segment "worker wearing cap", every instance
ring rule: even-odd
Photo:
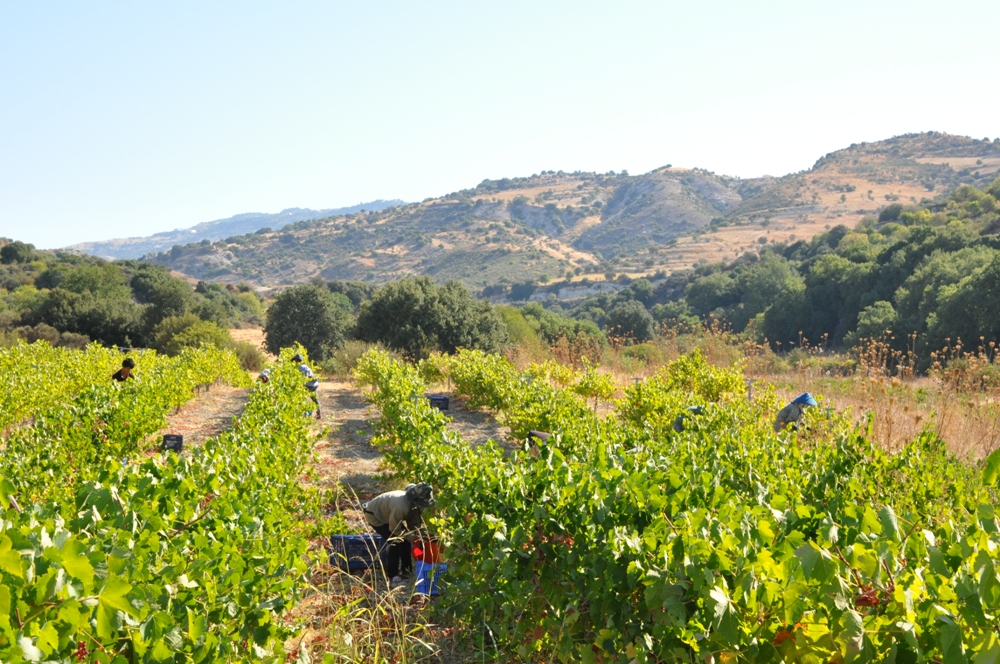
[[[131,358],[125,358],[122,362],[121,368],[111,376],[112,380],[119,382],[124,382],[130,379],[134,380],[134,376],[130,373],[135,366],[135,361]]]
[[[806,408],[817,405],[817,403],[810,393],[806,392],[798,396],[794,400],[779,411],[774,422],[774,429],[776,433],[785,430],[790,424],[794,430],[798,430],[798,422],[804,414]]]
[[[412,564],[409,541],[412,541],[422,525],[422,510],[433,507],[435,503],[431,485],[426,483],[408,484],[405,489],[383,493],[362,506],[366,521],[386,541],[384,567],[386,575],[394,585],[401,583],[411,570]]]
[[[316,420],[321,419],[321,411],[317,393],[319,385],[319,381],[309,366],[304,363],[304,357],[300,354],[296,354],[291,358],[293,362],[299,363],[299,370],[302,375],[308,379],[304,386],[309,390],[311,399],[316,405]]]

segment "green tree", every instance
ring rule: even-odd
[[[694,311],[700,314],[705,314],[737,304],[739,300],[738,286],[730,272],[718,272],[701,278],[688,285],[686,289],[686,298],[689,305]]]
[[[1000,343],[1000,317],[996,316],[1000,308],[1000,254],[996,254],[990,263],[952,286],[942,290],[937,310],[928,317],[927,341],[931,350],[942,349],[950,338],[952,344],[961,339],[967,350],[974,351],[981,344]]]
[[[655,320],[640,302],[633,300],[615,305],[608,313],[605,324],[606,332],[611,336],[620,336],[637,343],[648,341],[654,337],[655,327]]]
[[[889,301],[878,301],[860,311],[856,329],[845,336],[844,341],[845,346],[854,346],[863,339],[880,339],[895,326],[897,315],[896,311]]]
[[[34,256],[34,245],[25,243],[19,241],[15,241],[0,247],[0,261],[4,264],[20,264],[30,262]]]
[[[532,302],[522,307],[521,312],[525,319],[535,327],[547,344],[556,344],[562,337],[571,343],[578,341],[581,336],[586,337],[594,344],[601,346],[605,346],[607,342],[605,335],[594,321],[574,319],[562,316],[547,310],[540,303]]]
[[[508,305],[501,305],[496,307],[496,311],[503,321],[508,333],[511,343],[520,348],[541,348],[541,341],[536,330],[528,321],[520,310]]]
[[[100,299],[127,300],[131,302],[132,292],[118,267],[110,263],[103,263],[94,265],[82,266],[68,273],[61,283],[59,287],[79,294],[88,293]]]
[[[903,210],[903,205],[899,203],[892,203],[882,210],[879,215],[879,222],[882,223],[898,220]]]
[[[983,246],[975,246],[948,253],[937,253],[924,260],[896,292],[893,298],[898,312],[899,324],[897,331],[905,335],[915,332],[922,338],[926,333],[929,318],[938,311],[941,304],[941,297],[954,289],[955,285],[981,271],[995,259],[1000,253],[995,249]]]
[[[652,284],[648,279],[641,278],[632,282],[629,287],[625,290],[633,299],[640,301],[644,306],[650,307],[654,297],[654,288]]]
[[[48,324],[62,332],[70,332],[86,336],[105,345],[121,345],[126,346],[143,343],[143,331],[140,308],[128,298],[100,298],[85,290],[81,294],[60,287],[48,292],[33,309],[22,314],[22,322],[29,325]]]
[[[492,352],[499,351],[506,345],[508,338],[506,329],[500,317],[489,303],[474,300],[464,285],[458,282],[450,282],[439,288],[427,276],[400,280],[381,287],[369,302],[364,303],[355,325],[355,336],[362,341],[380,342],[413,358],[425,357],[432,350],[453,353],[459,348],[477,349]]]
[[[153,331],[153,344],[156,349],[169,355],[177,355],[186,347],[196,348],[206,344],[220,348],[229,348],[233,346],[233,341],[228,331],[209,321],[203,320],[193,313],[187,313],[182,315],[168,317],[161,321]]]
[[[764,312],[775,303],[779,304],[794,293],[804,290],[805,285],[802,279],[787,261],[779,257],[770,256],[749,266],[737,274],[735,279],[737,291],[739,295],[739,303],[727,310],[725,316],[735,331],[742,332],[754,317]]]
[[[165,318],[179,316],[189,311],[193,301],[192,289],[183,280],[172,277],[163,269],[147,269],[139,272],[131,279],[130,286],[138,303],[149,305],[144,312],[144,319],[147,329],[152,330]]]
[[[277,355],[281,349],[299,343],[306,348],[311,358],[317,361],[324,361],[334,349],[342,345],[350,320],[350,303],[344,296],[336,296],[325,289],[311,284],[292,287],[280,293],[267,311],[265,330],[266,346],[269,352]]]
[[[325,286],[333,293],[338,293],[346,296],[351,303],[354,313],[358,312],[363,302],[370,300],[373,294],[376,289],[373,285],[355,281],[346,281],[332,280],[325,283]],[[321,287],[324,284],[318,283]]]
[[[996,199],[1000,201],[1000,177],[992,182],[987,191],[991,195]]]
[[[657,323],[664,324],[671,327],[676,326],[684,326],[693,327],[699,324],[699,318],[693,314],[690,308],[685,300],[677,300],[655,305],[652,307],[651,314]]]

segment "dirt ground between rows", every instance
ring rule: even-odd
[[[226,384],[216,383],[200,389],[192,399],[167,416],[167,425],[150,441],[150,445],[158,449],[163,434],[183,434],[185,448],[200,446],[209,438],[217,435],[230,428],[243,411],[247,403],[250,390],[246,388],[237,388]]]
[[[408,481],[419,481],[419,478],[395,478],[383,466],[383,455],[372,445],[373,421],[379,415],[365,400],[363,392],[351,382],[331,380],[321,382],[318,394],[323,416],[316,428],[327,427],[329,432],[315,445],[317,478],[316,483],[323,488],[343,488],[343,493],[336,507],[343,513],[350,527],[360,530],[368,529],[360,510],[360,504],[384,491],[402,487]],[[445,412],[452,420],[448,428],[457,432],[472,445],[482,444],[491,438],[504,445],[510,433],[485,412],[466,409],[464,400],[451,396],[449,410]]]

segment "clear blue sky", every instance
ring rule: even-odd
[[[983,138],[1000,136],[999,5],[994,2],[398,2],[0,2],[0,233],[49,248],[80,241],[148,234],[243,212],[275,212],[287,207],[329,208],[380,198],[422,199],[475,185],[484,178],[525,175],[548,169],[642,172],[669,163],[746,177],[807,169],[819,156],[844,146],[913,131],[937,130]]]

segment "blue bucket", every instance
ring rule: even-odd
[[[428,595],[439,595],[438,582],[440,578],[446,571],[448,566],[447,563],[425,563],[421,561],[415,561],[415,568],[416,579],[415,590],[416,593]]]

